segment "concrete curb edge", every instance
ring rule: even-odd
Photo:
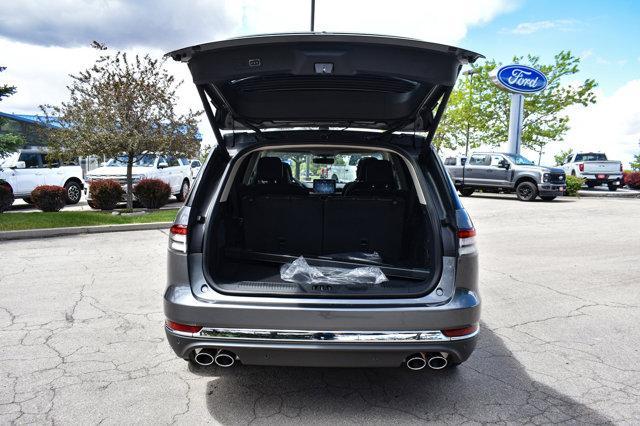
[[[150,223],[122,224],[112,225],[87,226],[73,227],[35,229],[11,231],[4,231],[0,232],[0,241],[24,239],[33,239],[82,234],[103,233],[131,231],[147,230],[168,229],[174,222],[152,222]]]

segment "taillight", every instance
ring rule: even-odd
[[[443,330],[442,331],[443,334],[448,337],[462,337],[470,335],[476,333],[480,326],[476,323],[465,327]]]
[[[170,233],[169,240],[170,238],[169,247],[171,249],[182,253],[186,253],[186,247],[188,230],[187,225],[178,224],[174,224],[170,229]]]
[[[183,253],[187,253],[188,222],[190,213],[190,208],[187,206],[183,206],[178,212],[174,223],[169,230],[169,249],[176,252]]]
[[[577,166],[579,167],[579,171],[582,172],[584,171],[584,163],[581,163]]]
[[[458,209],[456,212],[456,219],[458,228],[457,235],[459,243],[459,254],[463,255],[472,253],[476,251],[475,241],[476,233],[475,227],[467,213],[464,209]]]
[[[190,333],[197,333],[204,327],[200,326],[190,325],[177,323],[166,319],[165,323],[168,328],[175,331]]]

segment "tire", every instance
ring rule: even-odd
[[[475,189],[473,188],[463,187],[459,189],[460,194],[465,197],[471,196],[474,193]]]
[[[71,205],[76,204],[80,201],[82,194],[82,189],[80,184],[74,181],[68,181],[64,186],[67,193],[67,198],[66,202]]]
[[[88,200],[87,203],[90,208],[95,209],[99,209],[97,205],[94,201],[90,200]]]
[[[608,187],[609,191],[613,191],[612,192],[617,190],[618,189],[618,185],[610,184],[608,184]]]
[[[540,196],[541,199],[545,201],[551,201],[555,199],[557,197],[555,196]]]
[[[586,186],[590,189],[592,189],[596,186],[595,182],[586,182]]]
[[[521,201],[531,201],[535,200],[535,199],[538,194],[537,186],[529,181],[522,181],[516,188],[516,192],[517,198]]]
[[[25,202],[28,204],[33,205],[33,202],[31,198],[29,197],[24,197],[23,200]]]
[[[189,193],[190,186],[189,182],[186,178],[181,185],[181,189],[180,191],[176,196],[177,201],[181,202],[185,201]]]

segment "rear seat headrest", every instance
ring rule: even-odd
[[[394,184],[394,178],[393,171],[391,163],[387,160],[378,160],[373,162],[369,162],[366,164],[364,180],[366,183],[375,184]]]
[[[283,163],[279,158],[275,157],[264,157],[259,159],[257,166],[256,173],[256,181],[266,181],[270,182],[275,181],[281,181],[283,177],[284,171]]]
[[[290,164],[283,162],[284,173],[284,177],[287,182],[294,182],[292,170]]]
[[[365,172],[367,165],[368,164],[375,161],[378,161],[378,159],[374,157],[363,157],[358,161],[356,171],[356,180],[361,181],[365,180]]]

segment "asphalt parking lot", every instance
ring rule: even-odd
[[[477,226],[481,257],[481,279],[484,308],[482,330],[478,348],[470,360],[454,371],[413,373],[404,369],[294,369],[257,367],[191,372],[184,361],[175,358],[164,339],[161,298],[165,279],[166,234],[162,231],[86,235],[0,243],[0,422],[77,424],[256,423],[300,424],[353,423],[385,424],[437,422],[464,423],[639,423],[640,415],[640,199],[561,199],[554,202],[519,203],[513,196],[479,195],[463,199]]]

